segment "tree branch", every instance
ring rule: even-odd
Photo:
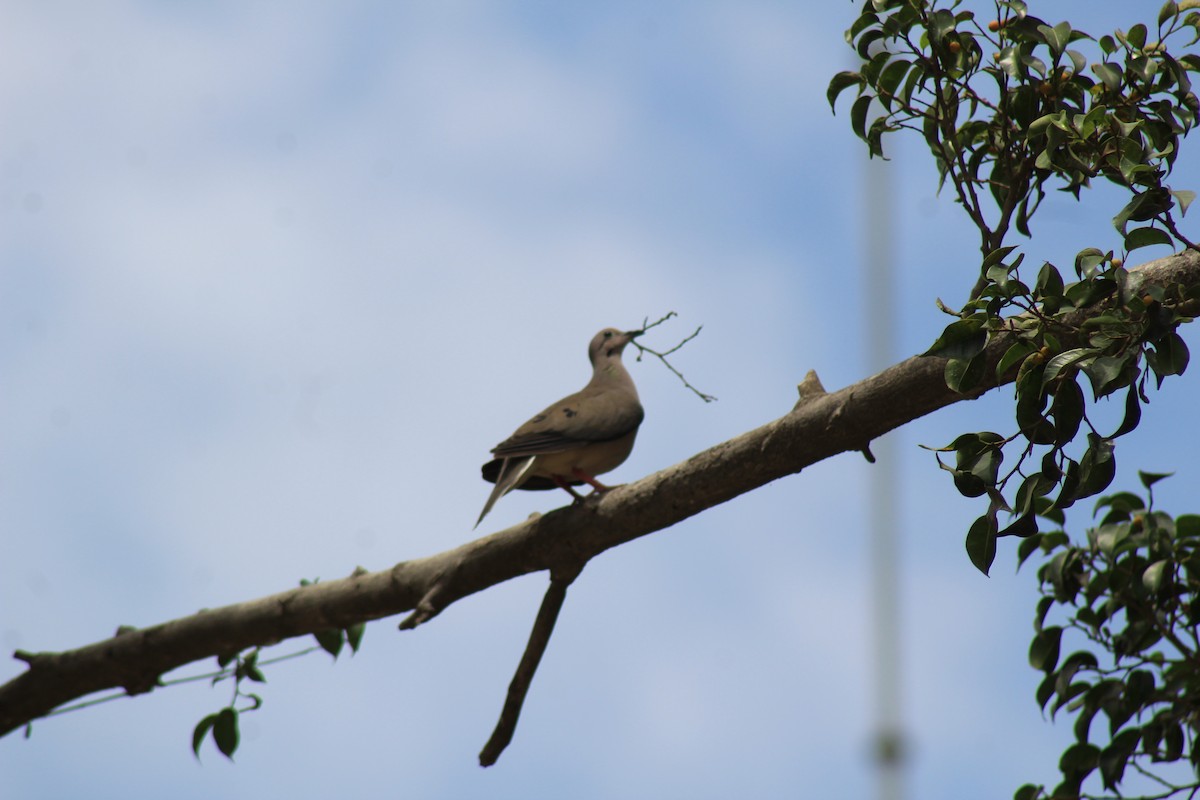
[[[566,596],[567,589],[582,570],[582,566],[552,571],[550,584],[540,607],[526,647],[509,687],[501,714],[493,733],[479,755],[480,765],[486,767],[494,765],[512,739],[524,701],[538,666],[547,646]]]
[[[24,673],[0,687],[0,735],[6,734],[70,701],[98,691],[121,687],[131,695],[150,691],[168,671],[204,658],[235,654],[247,648],[412,611],[401,627],[414,627],[434,617],[454,601],[507,580],[536,571],[569,569],[611,548],[671,526],[705,510],[839,453],[864,449],[871,440],[942,407],[977,396],[997,386],[993,368],[1008,345],[1003,335],[988,346],[989,369],[984,383],[968,395],[959,395],[944,386],[944,358],[912,357],[850,387],[814,397],[782,417],[635,482],[545,514],[434,556],[399,563],[380,572],[365,572],[191,615],[143,629],[123,629],[111,638],[69,651],[16,654],[29,665]],[[1139,267],[1152,283],[1200,286],[1200,253],[1189,251]]]

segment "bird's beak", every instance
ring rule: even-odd
[[[627,331],[622,334],[631,340],[641,335],[646,331],[643,330],[636,330],[632,331]]]

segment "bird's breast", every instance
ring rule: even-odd
[[[536,475],[547,477],[558,475],[570,478],[575,470],[579,470],[591,476],[603,474],[612,470],[624,462],[632,451],[637,432],[635,428],[627,434],[611,441],[599,442],[557,453],[548,453],[539,455],[531,472]]]

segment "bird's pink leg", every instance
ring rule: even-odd
[[[553,475],[552,478],[557,485],[571,494],[574,499],[574,502],[580,502],[584,499],[582,495],[575,491],[572,487],[565,479],[558,475]]]
[[[575,477],[583,481],[592,486],[595,492],[604,492],[608,491],[612,488],[601,483],[592,476],[577,468],[573,468],[572,473]]]

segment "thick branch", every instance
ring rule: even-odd
[[[194,661],[413,610],[405,625],[410,628],[431,618],[454,601],[522,574],[580,564],[608,549],[675,524],[698,513],[839,453],[863,449],[871,440],[935,410],[995,388],[994,370],[989,370],[987,382],[970,395],[958,395],[944,386],[944,359],[913,357],[843,390],[815,397],[777,420],[699,453],[683,462],[576,505],[561,508],[435,556],[400,563],[384,571],[358,574],[216,609],[139,630],[125,630],[109,639],[62,653],[17,654],[29,665],[26,672],[0,687],[0,736],[72,700],[97,691],[122,687],[132,694],[150,690],[164,673]],[[1200,285],[1200,254],[1190,251],[1139,267],[1153,283]],[[1001,339],[988,347],[992,366],[1008,344]]]

